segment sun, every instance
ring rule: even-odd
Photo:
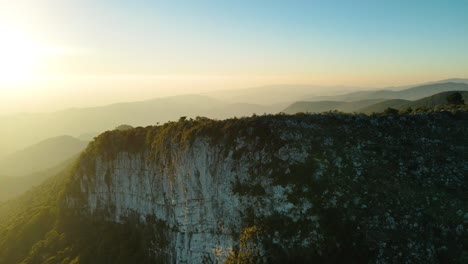
[[[37,77],[44,66],[45,61],[48,51],[46,47],[34,39],[31,34],[14,28],[2,27],[0,24],[0,82],[5,83],[13,83],[29,81]]]

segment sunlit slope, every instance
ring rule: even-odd
[[[34,143],[53,136],[66,134],[78,137],[82,135],[114,129],[117,125],[126,124],[134,126],[146,126],[164,122],[177,120],[182,116],[194,117],[199,116],[205,116],[213,118],[224,118],[236,116],[249,116],[255,113],[258,114],[278,112],[285,106],[264,106],[253,104],[231,104],[207,96],[195,95],[184,95],[137,102],[121,103],[106,106],[89,108],[77,108],[51,113],[31,114],[27,113],[7,116],[0,116],[2,127],[0,131],[0,152],[8,150],[18,150]]]
[[[0,131],[0,156],[19,150],[42,140],[59,135],[70,135],[78,137],[83,134],[101,132],[112,129],[121,124],[128,124],[134,126],[146,126],[178,119],[182,116],[194,117],[199,116],[206,116],[212,118],[227,118],[235,116],[249,116],[253,114],[278,113],[286,108],[289,100],[294,101],[310,98],[306,94],[315,93],[314,86],[274,86],[237,91],[225,96],[215,94],[219,99],[204,95],[185,95],[161,98],[138,102],[120,103],[106,106],[89,108],[77,108],[51,113],[30,114],[26,113],[6,116],[0,116],[2,127]],[[468,91],[468,84],[447,82],[420,86],[399,91],[368,91],[332,97],[314,97],[309,101],[350,101],[374,99],[397,98],[408,100],[419,99],[439,92],[451,90]],[[343,111],[355,111],[351,103],[344,107]],[[263,100],[271,96],[277,99]],[[331,106],[321,109],[339,108]]]
[[[0,175],[0,203],[9,199],[14,198],[24,193],[33,187],[42,184],[45,180],[54,175],[64,170],[68,166],[74,162],[79,155],[75,155],[75,156],[66,161],[59,164],[51,168],[45,170],[32,173],[24,176],[16,177],[11,177],[3,175]]]
[[[31,146],[0,159],[0,175],[12,177],[22,176],[51,168],[56,166],[81,152],[87,146],[88,142],[80,140],[70,136],[60,136],[47,139]]]

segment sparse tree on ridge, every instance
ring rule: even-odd
[[[463,105],[464,103],[464,101],[461,94],[458,91],[447,96],[446,101],[447,99],[447,104],[454,105]]]

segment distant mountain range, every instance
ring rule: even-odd
[[[468,83],[445,82],[443,83],[439,83],[429,84],[417,86],[402,90],[388,90],[366,91],[362,91],[350,93],[334,96],[326,96],[312,97],[305,101],[324,101],[328,100],[335,101],[354,101],[372,99],[393,99],[416,100],[425,97],[433,95],[437,93],[448,91],[468,91]]]
[[[364,107],[357,111],[363,113],[370,114],[374,112],[377,113],[382,112],[389,107],[400,110],[404,110],[408,108],[416,109],[419,108],[432,108],[438,105],[446,105],[447,96],[457,91],[450,91],[448,92],[444,92],[440,93],[414,101],[411,101],[399,99],[393,99],[380,102],[370,106]],[[468,91],[459,91],[465,101],[468,102]]]
[[[331,95],[341,94],[345,92],[361,90],[367,89],[363,87],[343,86],[330,86],[308,85],[267,85],[269,86],[264,86],[241,89],[222,91],[209,92],[204,94],[204,95],[231,103],[244,103],[262,105],[283,105],[283,108],[292,102],[316,96],[323,96],[324,94]]]
[[[13,198],[24,193],[33,187],[39,185],[48,178],[57,174],[73,163],[77,159],[78,155],[76,155],[66,160],[53,166],[53,167],[26,175],[19,177],[12,177],[0,175],[0,202]]]
[[[429,84],[444,83],[450,82],[455,83],[463,83],[468,84],[468,78],[449,78],[451,79],[447,79],[431,82],[425,84]]]
[[[40,182],[45,171],[49,176],[51,170],[80,153],[95,136],[107,130],[112,130],[119,125],[146,126],[178,119],[182,116],[192,117],[201,116],[221,119],[237,116],[251,116],[252,114],[275,113],[282,111],[287,113],[308,112],[322,112],[332,110],[369,113],[383,111],[389,107],[400,109],[423,107],[432,107],[438,104],[444,104],[449,91],[460,90],[467,103],[468,79],[451,79],[446,82],[441,81],[397,90],[402,87],[395,87],[391,90],[363,91],[325,97],[314,96],[311,101],[300,101],[305,98],[309,98],[315,86],[270,86],[232,91],[225,94],[199,95],[186,95],[161,98],[137,102],[119,103],[100,107],[86,108],[76,108],[50,113],[26,113],[0,117],[1,128],[0,133],[0,176],[0,184],[3,188],[3,197],[9,196],[5,193],[17,193],[31,184]],[[346,87],[336,86],[334,91],[345,90]],[[301,99],[297,103],[287,101]],[[328,100],[319,101],[320,97]],[[57,136],[55,135],[74,135],[72,136]],[[272,104],[263,104],[268,101]],[[0,200],[2,195],[0,189]]]
[[[177,120],[182,116],[192,117],[203,116],[222,119],[237,116],[251,116],[252,114],[275,113],[287,106],[286,104],[267,106],[245,103],[228,103],[203,95],[184,95],[156,99],[138,102],[120,103],[100,107],[86,108],[77,108],[51,113],[26,113],[7,116],[0,116],[2,127],[0,131],[0,151],[4,151],[0,156],[27,146],[53,136],[67,134],[89,140],[98,134],[89,131],[97,131],[101,132],[114,129],[117,125],[126,124],[134,126],[145,126]]]
[[[389,107],[399,109],[422,107],[432,107],[439,104],[445,104],[447,95],[455,91],[463,92],[468,91],[468,84],[462,83],[455,83],[451,82],[432,84],[414,87],[399,91],[393,91],[387,90],[358,92],[326,98],[331,100],[315,101],[304,101],[293,103],[282,111],[288,113],[306,112],[317,113],[334,110],[345,112],[360,112],[365,113],[380,112]],[[419,100],[415,102],[411,101]]]
[[[283,108],[294,102],[301,101],[349,101],[342,98],[348,96],[352,100],[377,99],[378,95],[383,90],[387,95],[378,99],[384,99],[393,98],[393,93],[410,88],[434,84],[457,83],[468,84],[468,79],[457,78],[443,80],[413,85],[397,86],[381,88],[375,88],[351,86],[298,85],[272,85],[232,90],[217,91],[205,93],[204,95],[220,100],[231,103],[246,103],[264,105],[286,104]],[[414,99],[418,99],[435,93],[428,91],[429,93],[416,94]],[[377,91],[380,91],[374,96],[367,96]]]
[[[363,89],[358,87],[332,86],[329,94],[335,94],[326,97],[317,95],[317,90],[327,87],[302,85],[284,85],[268,86],[230,91],[214,92],[201,95],[185,95],[168,97],[136,102],[127,102],[98,107],[86,108],[74,108],[56,112],[46,113],[26,113],[4,116],[0,116],[2,127],[0,131],[0,158],[45,139],[59,135],[71,135],[88,141],[93,139],[98,134],[122,124],[128,124],[134,126],[145,126],[177,120],[182,116],[192,117],[201,116],[212,118],[223,119],[236,116],[250,116],[254,114],[303,111],[318,112],[336,109],[341,111],[350,112],[390,99],[415,100],[441,92],[453,90],[468,91],[468,84],[463,83],[467,79],[451,79],[450,82],[437,82],[425,85],[420,85],[404,89],[392,86],[392,90],[363,91],[337,95],[345,91]],[[308,106],[305,102],[318,102]]]
[[[76,155],[86,148],[88,142],[80,140],[70,136],[60,136],[45,140],[19,151],[5,157],[0,160],[0,175],[3,175],[13,177],[23,176],[52,168]]]
[[[350,101],[352,102],[344,101],[328,101],[306,102],[298,102],[294,103],[283,110],[284,113],[293,114],[300,112],[317,113],[325,112],[327,111],[336,110],[344,112],[352,112],[363,107],[373,105],[379,102],[384,101],[384,99],[366,99],[368,100]]]

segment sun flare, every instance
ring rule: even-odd
[[[29,81],[37,77],[46,62],[45,60],[49,52],[47,47],[34,39],[31,35],[26,32],[0,26],[0,82],[13,82],[13,83]]]

